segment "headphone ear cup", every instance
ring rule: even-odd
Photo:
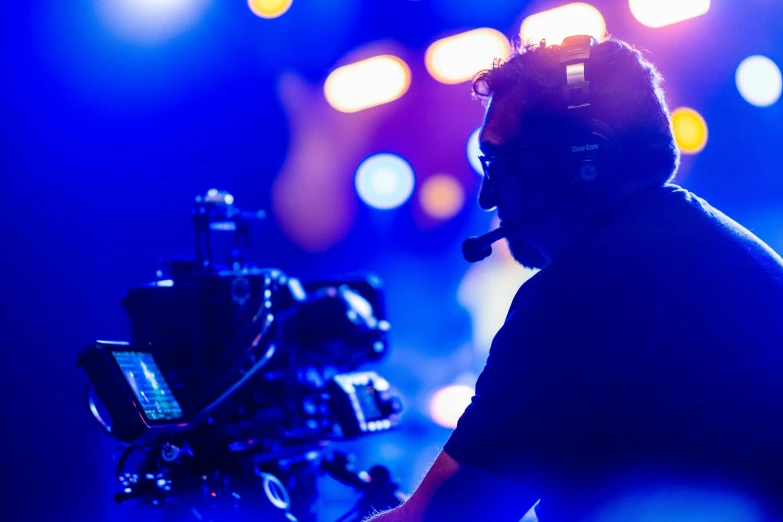
[[[608,126],[597,120],[590,120],[584,124],[573,126],[567,130],[567,146],[564,154],[567,159],[568,167],[575,181],[593,184],[605,180],[613,170],[616,165],[616,151],[612,136],[612,131]]]

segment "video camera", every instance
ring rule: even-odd
[[[195,201],[192,218],[196,231],[197,257],[194,261],[175,261],[158,270],[156,281],[127,291],[122,303],[131,321],[131,342],[98,341],[81,351],[76,364],[89,376],[87,406],[103,431],[123,443],[116,474],[123,487],[114,500],[140,499],[153,506],[180,506],[180,516],[171,519],[236,520],[244,512],[256,520],[316,520],[312,508],[317,497],[316,477],[324,472],[364,494],[354,514],[356,519],[399,504],[400,497],[386,469],[377,465],[369,474],[355,471],[345,454],[325,455],[329,442],[390,430],[398,425],[402,407],[386,380],[373,371],[358,371],[361,365],[379,360],[387,352],[389,328],[379,279],[372,277],[303,282],[278,270],[254,267],[244,263],[251,223],[264,218],[263,212],[242,212],[235,208],[233,195],[213,189]],[[213,234],[234,233],[228,265],[212,263]]]

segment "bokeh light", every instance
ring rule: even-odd
[[[382,55],[363,60],[338,68],[329,75],[324,85],[324,94],[330,105],[339,111],[351,113],[390,102],[399,98],[406,93],[410,85],[411,75],[408,65],[400,58],[390,55]]]
[[[459,419],[470,403],[475,391],[473,387],[465,385],[455,384],[446,386],[440,389],[433,394],[430,400],[429,409],[430,415],[434,422],[443,427],[448,428],[455,428]]]
[[[265,19],[272,19],[280,17],[288,11],[294,0],[248,0],[248,5],[251,11],[258,16]]]
[[[783,78],[777,65],[769,58],[759,55],[755,55],[745,58],[736,69],[735,79],[738,90],[744,99],[753,105],[761,107],[767,107],[777,102],[783,89]]]
[[[692,108],[682,107],[675,110],[671,113],[672,123],[675,139],[678,146],[683,153],[690,154],[694,154],[699,152],[706,146],[708,135],[708,129],[704,118]]]
[[[600,41],[604,39],[606,32],[606,26],[604,18],[596,8],[585,3],[572,3],[563,6],[531,15],[523,20],[520,30],[520,38],[523,43],[537,44],[542,40],[546,40],[547,45],[559,45],[566,37],[576,35],[590,35]]]
[[[398,207],[409,199],[413,191],[415,183],[415,178],[413,170],[409,163],[400,156],[389,153],[379,153],[366,158],[359,166],[356,171],[355,184],[356,190],[360,198],[369,206],[379,209],[390,209]]]
[[[510,45],[507,38],[497,30],[488,28],[480,28],[438,40],[430,45],[425,54],[425,64],[428,71],[436,80],[446,84],[456,84],[472,79],[479,71],[491,68],[496,58],[505,59],[510,55]]]
[[[195,25],[212,0],[95,0],[96,9],[104,22],[124,38],[143,44],[157,44],[182,34]]]
[[[710,5],[710,0],[629,0],[629,6],[633,15],[641,24],[653,28],[657,28],[669,25],[702,15],[708,12]]]
[[[424,211],[432,217],[445,220],[454,217],[463,208],[465,201],[465,192],[461,183],[452,176],[444,174],[437,174],[430,177],[423,182],[419,190],[419,197],[421,206]]]
[[[480,175],[483,175],[483,169],[479,157],[481,154],[479,139],[481,128],[481,126],[472,132],[467,142],[466,149],[467,158],[469,163],[475,172]]]

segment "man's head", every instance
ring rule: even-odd
[[[604,193],[619,194],[645,187],[662,185],[672,177],[679,163],[679,153],[673,138],[668,110],[660,87],[661,77],[640,52],[617,40],[612,39],[593,45],[584,70],[584,79],[589,82],[589,119],[581,116],[583,109],[569,109],[569,100],[563,89],[566,84],[566,65],[562,63],[560,46],[528,46],[521,49],[507,61],[480,75],[474,83],[474,91],[479,98],[488,102],[488,109],[479,140],[491,174],[483,180],[478,202],[485,210],[498,206],[500,219],[507,224],[526,223],[509,236],[509,245],[518,261],[527,266],[543,266],[543,261],[565,240],[562,236],[579,223],[569,223],[568,202],[586,188],[580,186],[578,169],[569,168],[570,155],[564,150],[569,130],[576,124],[598,120],[609,127],[614,148],[612,168],[598,173],[602,179],[587,184],[604,186]],[[593,198],[597,206],[610,202]],[[589,209],[599,214],[601,208]]]

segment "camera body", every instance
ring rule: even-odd
[[[348,438],[397,426],[401,405],[389,395],[389,383],[373,372],[354,372],[359,365],[379,359],[386,352],[389,324],[383,316],[382,295],[376,278],[311,283],[309,288],[278,270],[248,269],[160,280],[128,291],[123,301],[132,323],[130,343],[98,341],[81,352],[77,365],[85,370],[111,421],[110,433],[124,443],[148,443],[163,434],[185,432],[205,422],[267,438],[306,441]]]

